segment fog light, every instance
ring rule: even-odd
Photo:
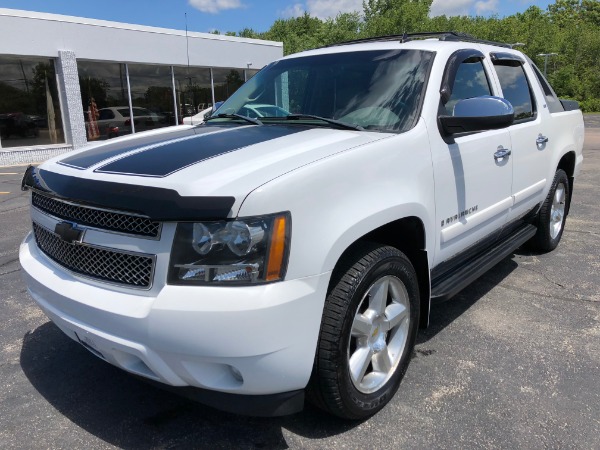
[[[226,266],[220,267],[215,269],[215,276],[211,279],[214,281],[252,281],[256,279],[258,275],[258,265],[236,265],[234,266]]]
[[[179,269],[179,279],[189,281],[193,280],[206,281],[245,281],[250,282],[255,281],[258,276],[259,270],[258,264],[238,264],[219,266],[188,264],[175,266]]]

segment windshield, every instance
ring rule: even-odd
[[[415,125],[429,69],[433,56],[431,52],[412,50],[378,50],[369,51],[337,53],[294,58],[277,61],[266,67],[241,87],[218,109],[217,114],[237,114],[258,119],[265,124],[284,121],[288,116],[296,122],[327,126],[332,125],[303,115],[316,116],[337,121],[370,130],[401,132],[407,131]]]

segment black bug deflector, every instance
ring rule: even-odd
[[[63,175],[30,166],[26,171],[22,183],[22,190],[32,189],[80,204],[138,213],[158,221],[175,221],[221,219],[227,218],[235,201],[235,197],[225,196],[197,197],[182,197],[174,190],[170,189],[94,180]]]

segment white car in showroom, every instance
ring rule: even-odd
[[[132,107],[130,112],[129,106],[118,106],[116,107],[108,107],[99,109],[98,112],[97,126],[101,136],[108,138],[112,138],[132,133],[131,112],[133,112],[133,124],[136,132],[149,130],[166,125],[166,117],[153,112],[144,107]]]
[[[199,125],[204,123],[206,119],[210,116],[213,110],[212,106],[204,109],[197,114],[191,116],[183,117],[182,124],[187,125]]]

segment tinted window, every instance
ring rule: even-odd
[[[513,106],[515,113],[515,120],[521,120],[534,117],[535,110],[532,100],[530,87],[522,66],[520,63],[511,62],[510,64],[496,64],[495,66],[501,86],[504,98],[508,100]]]
[[[99,115],[98,120],[108,120],[116,118],[112,110],[107,109],[103,109],[99,111]]]
[[[173,85],[171,70],[171,66],[154,65],[128,64],[131,92],[132,105],[134,108],[134,116],[148,116],[152,113],[152,120],[139,120],[134,122],[136,132],[175,124]]]
[[[174,67],[174,71],[177,103],[178,107],[178,117],[181,121],[183,117],[192,116],[212,106],[211,72],[209,68],[186,67]]]
[[[13,56],[1,55],[0,60],[0,147],[4,148],[65,143],[62,125],[59,94],[56,83],[54,60],[47,58],[24,56]],[[21,39],[15,36],[15,40]]]
[[[134,117],[145,116],[151,116],[152,114],[152,112],[147,109],[143,108],[133,108],[133,113]]]
[[[86,129],[88,141],[101,140],[114,136],[114,131],[109,127],[109,123],[97,123],[98,120],[110,120],[115,118],[114,112],[104,108],[113,107],[121,107],[128,110],[129,105],[125,64],[79,60],[77,63],[83,108],[86,119]],[[129,134],[132,130],[121,127],[118,134]]]
[[[477,97],[487,95],[492,95],[488,80],[481,60],[478,59],[464,61],[459,67],[457,72],[450,99],[445,105],[447,113],[453,115],[454,106],[459,100]]]
[[[213,69],[214,93],[216,102],[227,100],[244,82],[244,74],[243,70],[233,69]]]

